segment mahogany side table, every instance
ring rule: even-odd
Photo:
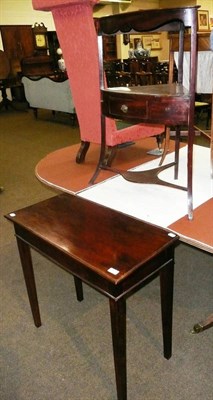
[[[115,370],[118,400],[127,400],[126,336],[126,299],[156,277],[160,276],[162,322],[164,358],[170,359],[172,352],[172,319],[173,297],[174,251],[178,241],[178,236],[166,230],[86,200],[74,195],[62,194],[4,216],[13,223],[25,280],[33,317],[36,327],[41,326],[41,321],[31,254],[31,247],[36,250],[74,276],[77,297],[79,301],[83,300],[83,290],[82,281],[109,298]]]

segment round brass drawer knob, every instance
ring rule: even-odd
[[[128,111],[128,106],[124,104],[121,106],[121,110],[123,113],[127,113]]]

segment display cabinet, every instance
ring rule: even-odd
[[[176,126],[176,141],[174,163],[174,168],[175,178],[178,177],[179,143],[180,139],[180,127],[183,125],[188,127],[188,157],[186,169],[187,169],[187,183],[186,188],[171,184],[169,185],[187,191],[188,205],[188,218],[193,219],[193,200],[192,183],[193,161],[194,123],[195,86],[196,74],[197,52],[197,6],[191,7],[163,9],[152,9],[148,10],[131,12],[108,16],[96,19],[96,27],[98,35],[99,59],[103,61],[103,36],[141,32],[175,32],[178,36],[179,48],[177,68],[178,72],[177,82],[173,82],[174,58],[170,57],[169,72],[169,83],[157,85],[122,87],[114,87],[106,88],[104,78],[103,63],[100,61],[101,77],[101,96],[102,118],[102,135],[100,157],[92,182],[96,179],[100,169],[110,168],[104,164],[105,143],[106,137],[105,117],[125,120],[133,123],[137,122],[163,124],[166,126],[167,138],[166,143],[168,144],[169,127]],[[189,29],[191,30],[190,41],[190,59],[189,82],[189,90],[183,86],[183,56],[185,35],[183,34]],[[147,176],[145,172],[130,172],[122,173],[125,179],[135,182],[147,183]],[[149,173],[150,183],[164,184],[158,177],[159,171],[166,167],[161,165],[153,175]],[[164,153],[164,160],[167,149],[166,147]],[[171,167],[170,163],[167,167]]]
[[[15,79],[20,86],[20,75],[25,75],[36,76],[53,74],[57,68],[52,55],[48,55],[49,43],[49,35],[46,28],[43,23],[39,24],[35,24],[33,29],[31,25],[1,25],[0,28],[4,51],[10,63],[10,77]]]
[[[103,39],[103,57],[105,61],[115,60],[117,57],[117,49],[116,40],[116,36],[112,35],[113,36],[104,36]]]
[[[11,75],[16,76],[21,70],[21,60],[26,57],[30,57],[34,55],[35,46],[33,33],[31,25],[1,25],[0,30],[2,38],[3,47],[6,54],[9,60],[11,68]]]

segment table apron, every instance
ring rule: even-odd
[[[162,97],[131,95],[125,95],[117,93],[103,92],[102,107],[102,111],[103,115],[113,118],[120,118],[124,120],[157,123],[162,123],[166,125],[177,125],[186,124],[188,120],[189,104],[189,98],[184,99],[175,97],[172,98],[168,96]]]
[[[171,268],[174,264],[174,249],[166,249],[156,256],[139,267],[130,275],[128,277],[117,284],[100,275],[94,270],[90,269],[80,261],[62,251],[54,245],[46,241],[40,237],[15,224],[16,238],[20,240],[44,256],[52,261],[66,271],[76,277],[81,279],[82,281],[108,297],[116,301],[123,297],[127,297],[138,290],[145,285],[146,281],[150,281],[150,279],[159,274],[163,268],[171,264]]]

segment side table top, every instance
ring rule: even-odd
[[[140,96],[148,96],[163,97],[161,96],[168,97],[184,97],[189,98],[189,94],[188,89],[186,89],[183,85],[175,83],[170,83],[172,84],[150,85],[140,86],[131,86],[125,87],[127,86],[117,87],[111,87],[103,89],[101,90],[104,92],[114,93],[118,93],[122,94],[122,96],[126,94]]]
[[[62,194],[27,207],[13,212],[5,216],[8,220],[12,221],[15,225],[41,239],[49,245],[52,245],[70,257],[83,265],[85,269],[91,270],[113,284],[117,284],[126,278],[140,267],[150,261],[156,256],[169,248],[174,248],[178,240],[178,236],[167,230],[129,216],[119,212],[84,199],[74,195],[66,194]]]

